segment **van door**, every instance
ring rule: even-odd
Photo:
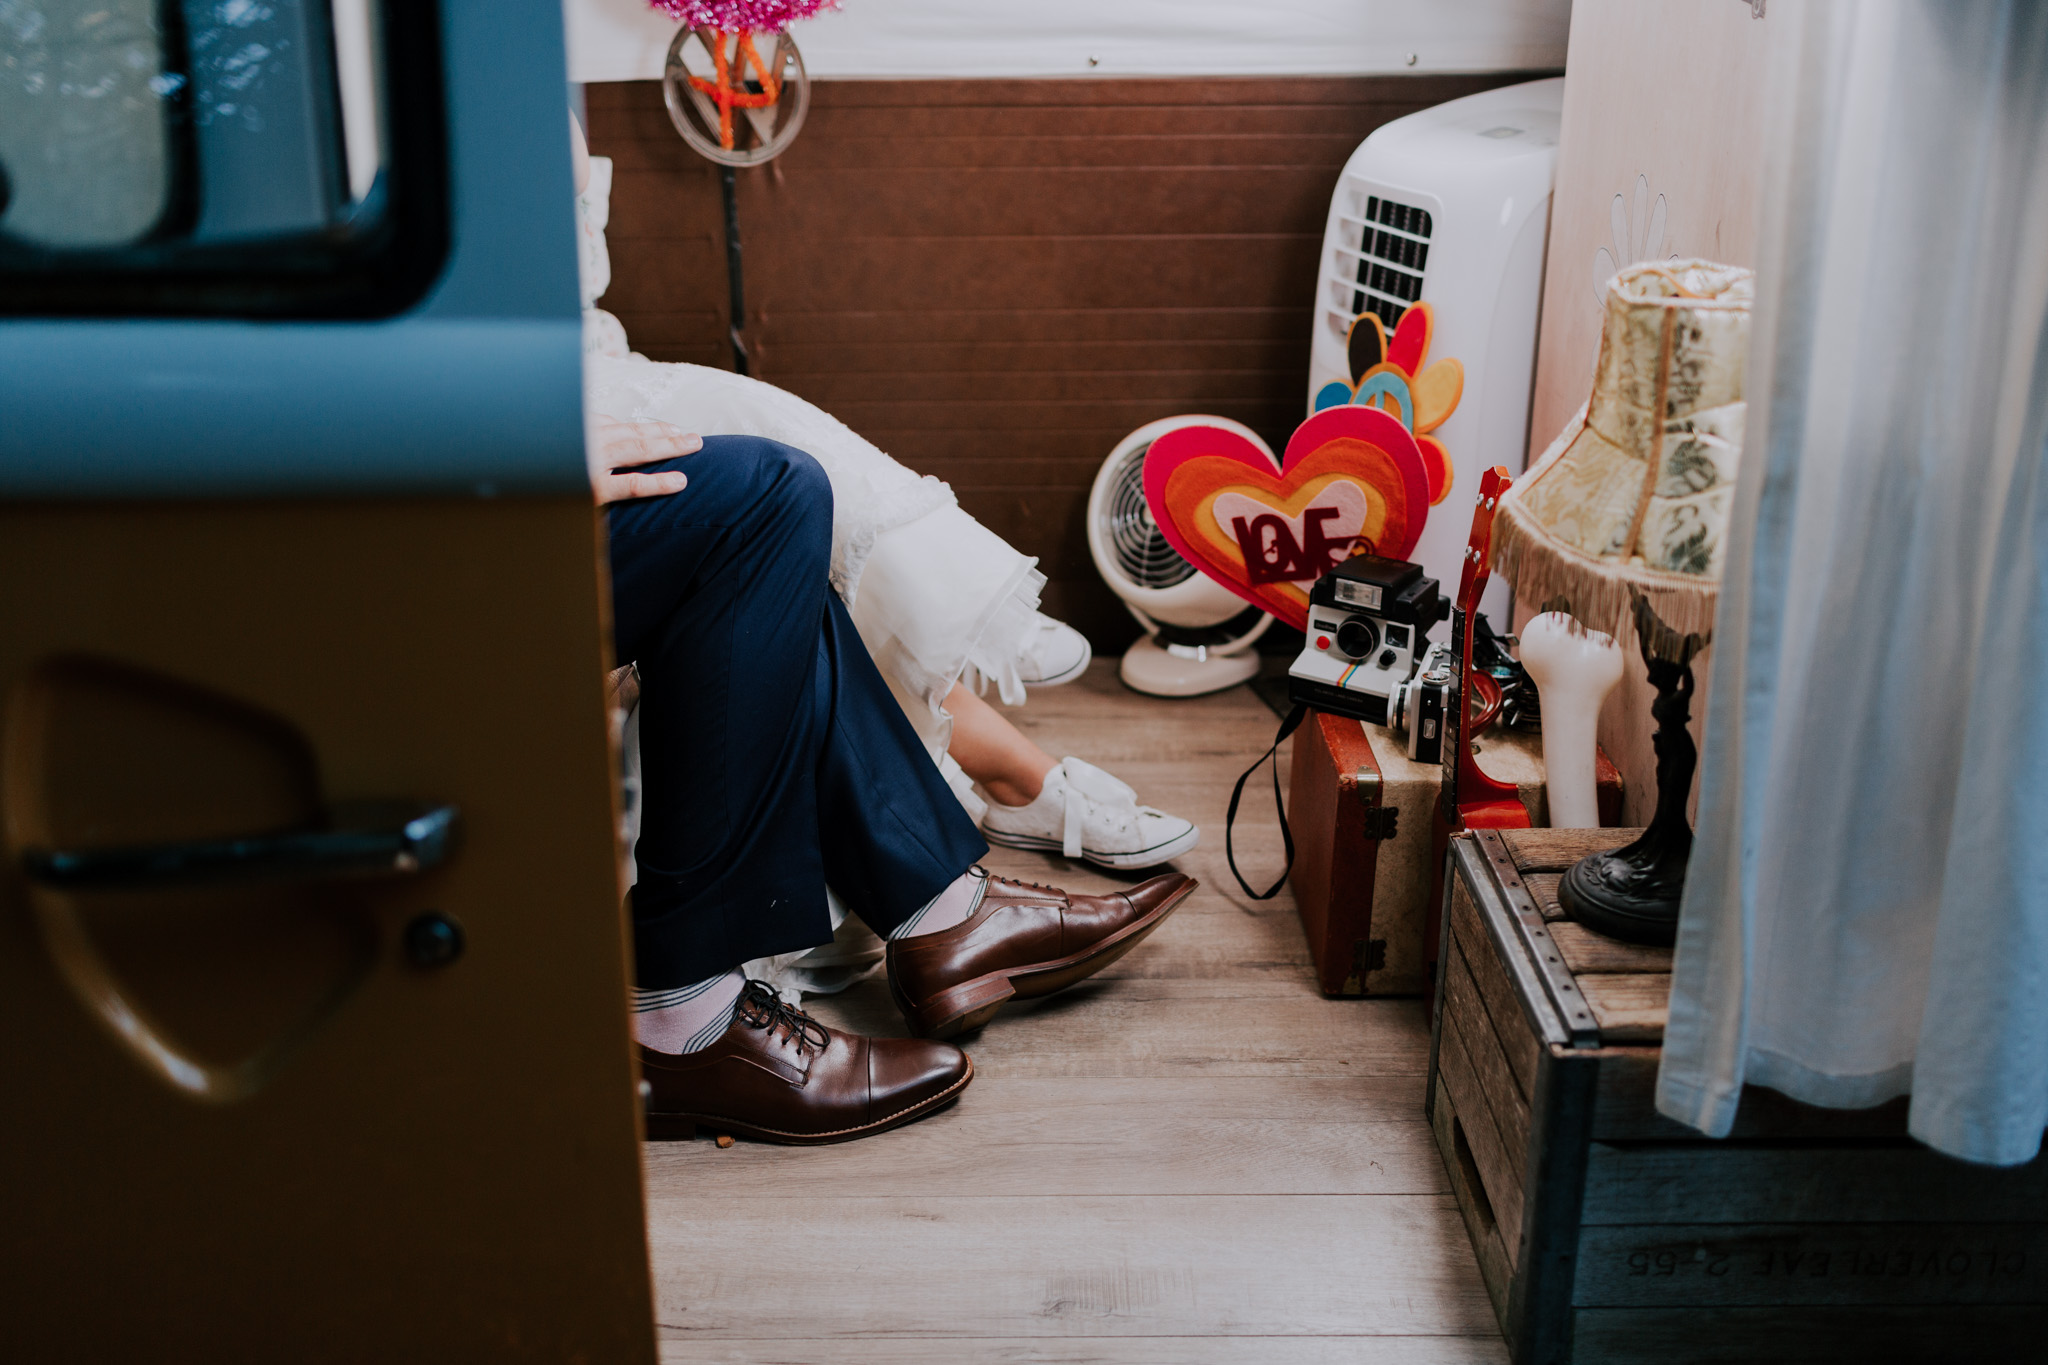
[[[579,332],[560,13],[556,0],[262,0],[27,0],[0,6],[0,1039],[0,1311],[12,1360],[654,1360],[604,672],[608,647],[600,537],[584,471]]]

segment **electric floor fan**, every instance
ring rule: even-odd
[[[1260,668],[1254,645],[1273,619],[1208,578],[1178,554],[1158,528],[1147,505],[1143,485],[1144,458],[1152,443],[1168,431],[1191,425],[1230,428],[1265,449],[1265,443],[1248,428],[1224,418],[1190,414],[1152,422],[1121,439],[1094,480],[1087,511],[1088,546],[1099,573],[1145,630],[1145,635],[1125,652],[1119,674],[1132,689],[1157,696],[1184,697],[1218,691],[1252,679]]]

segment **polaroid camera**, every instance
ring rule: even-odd
[[[1318,579],[1311,592],[1305,647],[1288,672],[1291,699],[1323,711],[1381,724],[1388,720],[1390,696],[1410,678],[1429,631],[1447,615],[1437,581],[1424,576],[1420,565],[1361,554],[1345,561]]]

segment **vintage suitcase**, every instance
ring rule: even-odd
[[[1410,762],[1401,738],[1378,725],[1313,711],[1293,738],[1288,816],[1296,846],[1291,881],[1322,991],[1331,996],[1421,995],[1429,985],[1424,942],[1436,910],[1429,904],[1435,869],[1430,855],[1432,811],[1442,782],[1440,766]],[[1516,783],[1536,825],[1547,822],[1540,738],[1514,731],[1489,732],[1476,741],[1479,760],[1498,779]],[[1619,822],[1622,791],[1620,774],[1602,753],[1598,762],[1602,823]]]
[[[1817,1110],[1755,1086],[1745,1092],[1731,1138],[1712,1141],[1655,1113],[1653,1095],[1669,990],[1671,951],[1617,943],[1562,918],[1555,899],[1559,874],[1581,855],[1626,841],[1634,831],[1516,830],[1455,835],[1426,1105],[1451,1184],[1516,1365],[1741,1362],[1983,1361],[2041,1359],[2048,1333],[2048,1157],[2010,1171],[1970,1166],[1936,1154],[1905,1136],[1905,1101],[1862,1112]]]

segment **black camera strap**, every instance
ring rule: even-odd
[[[1294,846],[1284,807],[1279,781],[1277,755],[1278,748],[1300,725],[1308,713],[1308,706],[1297,702],[1281,721],[1275,738],[1269,749],[1240,776],[1233,790],[1226,814],[1226,854],[1228,864],[1239,885],[1255,902],[1273,898],[1288,879],[1294,855]],[[1273,787],[1276,812],[1283,839],[1285,864],[1279,878],[1263,893],[1253,890],[1236,865],[1232,838],[1234,822],[1247,781],[1268,758],[1273,760]]]

